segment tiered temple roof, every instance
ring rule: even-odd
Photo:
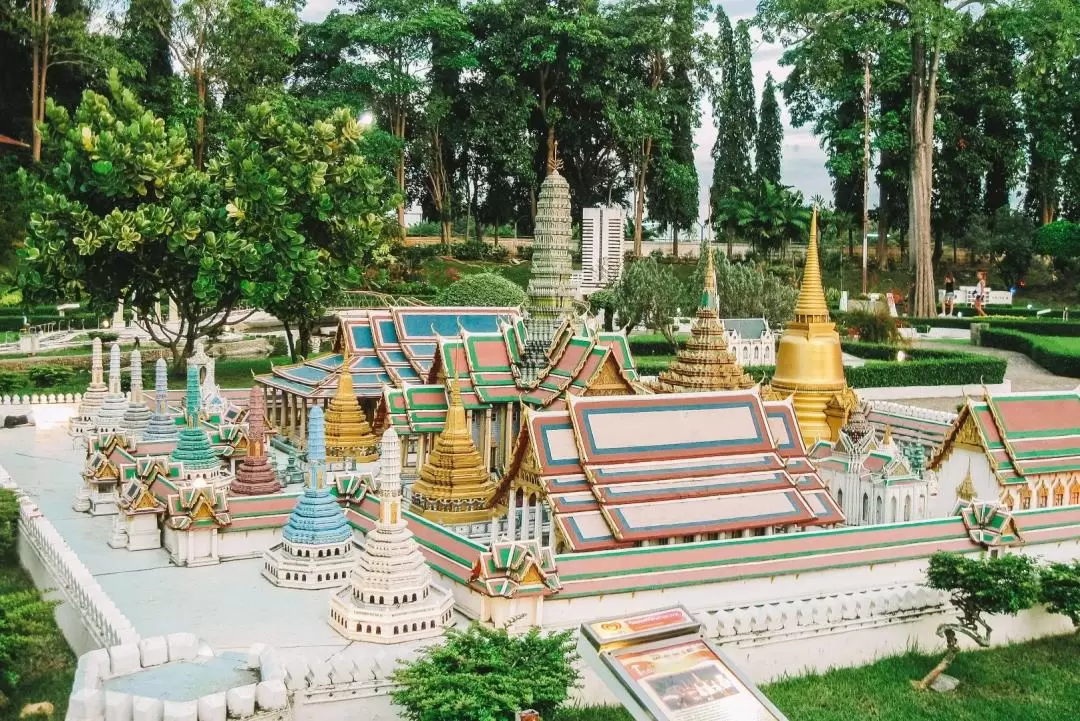
[[[147,407],[143,396],[142,381],[142,364],[140,351],[136,348],[131,352],[130,363],[130,400],[123,418],[124,427],[127,432],[140,438],[148,427],[152,414],[151,410]]]
[[[364,547],[350,576],[350,585],[334,595],[330,603],[330,621],[337,631],[349,639],[393,643],[439,635],[451,616],[453,605],[451,594],[433,583],[431,571],[419,546],[402,514],[400,441],[393,429],[387,429],[382,436],[381,468],[378,488],[379,514],[373,529],[366,534]]]
[[[929,464],[930,470],[937,470],[957,446],[979,450],[987,456],[992,471],[1000,484],[1024,484],[1041,476],[1080,473],[1080,389],[1058,391],[1043,391],[987,394],[981,399],[970,398],[946,436],[942,447]]]
[[[447,525],[464,524],[490,519],[492,512],[489,507],[496,488],[486,460],[477,450],[467,423],[461,394],[456,381],[451,380],[451,399],[444,427],[436,439],[435,443],[412,488],[412,511]]]
[[[716,306],[717,287],[711,248],[706,248],[706,268],[703,292],[699,308],[691,328],[691,334],[670,367],[659,374],[654,390],[665,393],[722,390],[744,390],[756,384],[742,368],[728,349],[725,328],[719,321]]]
[[[282,488],[266,455],[265,445],[266,439],[266,429],[265,406],[262,391],[254,385],[250,391],[248,411],[248,453],[237,469],[235,480],[230,484],[230,493],[237,495],[262,495],[275,493]]]
[[[921,447],[926,455],[930,456],[941,447],[949,430],[957,418],[956,413],[928,409],[884,401],[870,401],[866,419],[880,431],[890,428],[897,442],[904,446]]]
[[[913,471],[909,461],[888,435],[879,439],[876,429],[867,419],[867,404],[860,404],[851,414],[848,421],[843,427],[837,442],[819,441],[811,448],[810,457],[819,470],[826,469],[845,474],[854,473],[860,478],[882,483],[887,486],[921,483],[922,479]]]
[[[435,355],[439,336],[455,336],[462,330],[473,332],[496,332],[501,318],[518,319],[519,311],[514,308],[446,307],[396,307],[366,311],[341,319],[334,352],[308,360],[298,365],[276,366],[270,375],[257,376],[256,380],[263,385],[307,398],[332,398],[336,393],[344,357],[348,355],[354,392],[358,398],[380,398],[384,384],[400,387],[407,383],[416,383],[427,377]]]
[[[327,459],[331,462],[344,462],[369,463],[378,459],[376,451],[377,440],[355,396],[351,373],[340,373],[336,393],[329,403],[325,414]],[[347,348],[344,355],[344,365],[349,366],[349,356]]]
[[[571,551],[592,551],[674,539],[715,538],[719,534],[780,527],[830,526],[845,520],[806,456],[793,407],[789,401],[763,402],[757,390],[644,396],[570,397],[567,410],[529,412],[500,494],[506,493],[516,483],[535,483],[544,488],[562,544]]]

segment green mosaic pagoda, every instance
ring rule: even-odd
[[[200,423],[200,392],[197,367],[189,365],[187,375],[185,418],[186,424],[180,433],[177,445],[170,455],[170,460],[183,463],[185,472],[210,470],[220,468],[220,461],[211,448],[209,438]]]

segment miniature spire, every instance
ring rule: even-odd
[[[380,474],[379,495],[382,500],[392,500],[401,496],[401,479],[400,440],[395,430],[391,427],[386,430],[382,436],[380,463]]]
[[[973,480],[971,472],[971,463],[969,459],[967,471],[964,477],[956,490],[956,494],[959,499],[970,502],[976,498],[977,492]]]
[[[375,451],[377,440],[358,402],[354,391],[351,370],[351,355],[347,345],[343,350],[342,364],[335,395],[329,402],[325,415],[326,447],[328,461],[346,461],[351,460],[362,463],[374,462],[377,458]]]
[[[118,342],[114,342],[110,349],[109,380],[109,395],[117,395],[122,393],[121,384],[121,350]]]
[[[131,353],[130,362],[130,401],[125,411],[123,419],[124,427],[128,433],[137,438],[142,438],[152,417],[150,409],[145,405],[142,388],[142,369],[141,354],[137,346]]]
[[[134,403],[142,403],[142,370],[141,353],[137,347],[131,352],[130,361],[130,381],[131,401]]]
[[[700,304],[702,308],[707,308],[718,312],[717,284],[713,258],[713,253],[711,247],[706,246],[706,266],[703,290]]]
[[[796,323],[829,322],[829,313],[822,284],[819,261],[817,219],[817,210],[816,205],[813,209],[809,237],[809,242],[805,260],[804,271],[799,295],[794,312]]]
[[[103,357],[102,342],[100,337],[95,337],[92,344],[91,375],[91,385],[103,385]]]
[[[155,415],[164,416],[168,415],[167,402],[168,395],[167,366],[164,358],[159,358],[155,364]]]
[[[326,461],[326,453],[324,423],[324,413],[320,406],[314,406],[308,412],[308,430],[307,453],[310,475],[310,487],[317,489],[322,488],[324,466]]]
[[[266,432],[266,418],[264,397],[259,386],[253,386],[250,391],[247,417],[248,431],[248,451],[243,461],[237,469],[236,476],[230,486],[230,493],[237,495],[265,495],[275,493],[282,488],[266,456],[265,442]]]
[[[527,351],[543,356],[564,320],[574,314],[573,289],[571,285],[572,270],[571,243],[572,234],[570,193],[568,181],[553,167],[542,184],[538,200],[534,237],[533,263],[527,291],[527,342],[538,344]],[[546,364],[546,357],[532,359],[536,363]]]
[[[198,372],[195,366],[189,365],[187,371],[185,415],[186,424],[188,428],[194,428],[199,424],[200,408],[200,389],[199,385]]]
[[[259,386],[254,386],[250,389],[247,420],[248,424],[248,456],[263,457],[266,430],[265,405],[263,395]]]

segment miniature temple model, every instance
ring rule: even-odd
[[[736,361],[734,355],[728,351],[724,327],[720,324],[716,310],[716,278],[711,249],[707,248],[704,286],[701,301],[687,341],[670,367],[660,373],[653,389],[664,393],[721,390],[740,390],[752,387],[755,383]]]
[[[848,388],[844,372],[839,335],[830,317],[821,280],[818,249],[817,212],[815,207],[811,221],[810,235],[802,282],[795,310],[795,319],[786,326],[780,340],[775,373],[766,396],[779,399],[792,397],[804,442],[809,446],[818,440],[834,440],[856,401],[854,393]]]
[[[167,366],[164,358],[159,358],[155,365],[155,382],[154,409],[143,435],[144,440],[154,442],[175,441],[179,435],[175,420],[168,410],[167,375]]]
[[[92,429],[101,406],[108,392],[108,386],[104,383],[103,374],[102,342],[100,337],[93,339],[91,359],[91,382],[83,394],[77,411],[70,423],[70,433],[75,436],[84,435]]]
[[[131,352],[130,365],[130,399],[123,418],[123,425],[126,432],[137,438],[141,438],[148,427],[152,414],[151,410],[146,406],[142,386],[142,369],[141,354],[138,347]]]
[[[125,431],[124,422],[125,413],[128,406],[128,400],[121,387],[121,352],[119,343],[113,343],[110,349],[109,377],[108,392],[98,413],[96,421],[92,429],[94,433],[103,434],[121,433]]]
[[[378,459],[376,452],[377,440],[356,398],[351,372],[343,372],[339,375],[336,394],[330,400],[325,413],[327,462],[336,470],[338,466],[344,469],[355,469],[356,465],[372,463]],[[345,367],[352,367],[347,347],[344,352],[342,362]]]
[[[119,541],[122,537],[122,543],[109,543],[114,547],[124,547],[132,551],[157,549],[162,546],[160,522],[165,510],[163,505],[152,493],[150,487],[156,477],[168,475],[168,459],[148,457],[138,459],[134,476],[126,479],[123,484],[119,496],[119,511],[116,522],[121,533],[117,534]]]
[[[720,322],[725,330],[728,350],[742,365],[775,365],[777,336],[765,318],[723,318]]]
[[[365,537],[364,547],[350,576],[349,585],[332,596],[330,602],[330,623],[340,633],[351,640],[385,643],[396,643],[439,635],[450,620],[454,603],[452,595],[432,581],[432,574],[417,542],[402,515],[402,487],[400,475],[400,442],[394,430],[389,428],[383,434],[378,493],[379,515],[374,527]]]
[[[477,450],[468,426],[458,381],[451,379],[450,384],[451,399],[444,428],[437,438],[411,490],[411,506],[413,512],[448,526],[463,525],[487,521],[493,517],[493,511],[489,506],[496,487],[485,460]]]
[[[836,442],[820,441],[812,448],[810,456],[833,497],[844,512],[848,525],[868,525],[928,519],[931,488],[929,480],[913,468],[909,459],[893,441],[889,432],[881,439],[866,417],[868,408],[861,404],[851,414]]]
[[[197,368],[189,364],[187,374],[187,381],[185,415],[185,425],[180,432],[176,445],[170,455],[171,462],[182,464],[182,478],[185,482],[212,486],[216,489],[227,489],[233,478],[231,474],[224,468],[220,459],[213,451],[207,431],[201,424],[200,393]]]
[[[282,531],[282,541],[264,553],[262,574],[275,585],[293,588],[313,589],[337,587],[346,584],[353,561],[352,530],[337,499],[325,484],[326,449],[323,410],[317,406],[309,410],[307,451],[309,471],[308,483]]]
[[[266,422],[263,392],[257,386],[252,388],[249,397],[248,416],[248,452],[236,472],[236,477],[230,486],[230,493],[236,495],[263,495],[275,493],[281,490],[281,485],[266,455]]]

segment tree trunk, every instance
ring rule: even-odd
[[[959,651],[959,647],[957,641],[955,632],[951,629],[947,629],[945,633],[947,644],[947,652],[943,659],[921,680],[911,682],[913,687],[918,690],[926,690],[949,666],[955,658]]]
[[[673,235],[672,250],[672,254],[675,259],[678,259],[679,255],[679,229],[677,226],[673,226]]]
[[[879,270],[884,271],[888,268],[888,247],[887,242],[889,226],[889,221],[887,207],[887,191],[879,186],[878,231],[876,258]]]
[[[298,349],[298,356],[306,359],[311,353],[312,323],[310,319],[299,319],[297,322],[297,331],[298,337],[297,341]]]
[[[292,337],[290,325],[288,322],[283,320],[282,323],[285,335],[286,348],[292,362],[297,362],[297,352],[295,344]]]
[[[441,243],[448,246],[451,244],[452,223],[450,218],[444,216],[441,219],[441,224],[440,235]]]
[[[198,108],[197,108],[195,149],[195,166],[200,170],[204,169],[205,156],[206,130],[207,92],[205,73],[202,68],[198,68],[195,73],[195,81],[197,93]]]
[[[916,271],[914,316],[931,317],[936,314],[936,304],[933,271],[931,220],[931,203],[932,197],[934,122],[936,110],[936,86],[939,51],[937,40],[931,50],[928,65],[922,37],[916,33],[912,40],[912,100],[911,123],[912,150],[909,198],[909,247]]]
[[[394,137],[398,139],[401,144],[398,154],[395,173],[397,186],[400,198],[397,208],[397,218],[400,230],[400,235],[404,238],[406,234],[405,217],[405,151],[404,147],[405,137],[405,113],[400,110],[395,110],[392,122]]]

